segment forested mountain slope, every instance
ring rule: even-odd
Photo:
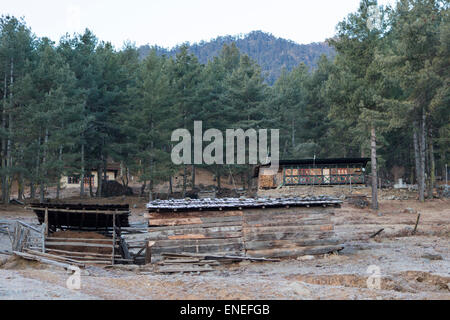
[[[256,61],[260,65],[268,83],[273,84],[279,76],[283,68],[285,68],[290,71],[300,63],[304,63],[310,67],[316,67],[319,57],[323,54],[333,58],[335,54],[334,49],[324,42],[302,45],[286,39],[276,37],[271,34],[260,31],[254,31],[243,36],[222,36],[207,42],[204,41],[190,45],[190,52],[195,54],[201,63],[205,63],[215,56],[219,54],[224,44],[229,44],[234,42],[241,52],[247,54]],[[170,56],[174,56],[180,47],[178,46],[170,50],[159,47],[156,47],[158,53]],[[153,47],[148,45],[139,47],[140,58],[145,58]]]

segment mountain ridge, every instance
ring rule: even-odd
[[[241,52],[248,55],[258,63],[261,67],[262,71],[266,76],[266,81],[270,84],[274,83],[281,73],[284,67],[289,71],[302,62],[310,68],[315,68],[318,60],[323,53],[330,58],[335,57],[335,50],[325,42],[315,42],[308,44],[299,44],[294,41],[274,36],[270,33],[257,30],[247,34],[219,36],[209,41],[202,41],[191,44],[186,42],[189,46],[189,51],[198,57],[199,62],[205,64],[211,59],[219,54],[224,44],[230,44],[234,42]],[[152,49],[156,49],[157,54],[164,54],[168,56],[175,56],[181,46],[180,44],[170,49],[157,46],[143,45],[138,48],[139,54],[141,58],[145,58]]]

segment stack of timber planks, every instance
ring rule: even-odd
[[[149,211],[146,215],[149,220],[149,235],[148,240],[155,241],[152,251],[152,260],[157,261],[162,259],[160,255],[170,253],[223,254],[241,256],[264,257],[291,257],[314,254],[322,254],[341,250],[343,247],[334,235],[332,217],[336,208],[340,206],[340,201],[332,198],[318,197],[314,198],[258,199],[241,199],[231,198],[216,200],[209,199],[201,200],[173,200],[152,202],[147,205]]]
[[[187,211],[173,213],[165,212],[164,213],[152,212],[145,215],[149,220],[149,226],[147,239],[155,242],[152,248],[152,261],[160,260],[162,253],[214,253],[238,255],[244,251],[242,234],[243,212],[239,210],[232,210],[230,211]]]
[[[243,238],[245,246],[245,254],[254,257],[292,257],[305,255],[323,254],[343,249],[338,238],[335,237],[331,218],[334,212],[334,207],[294,207],[290,208],[278,208],[256,209],[245,210],[243,222]]]

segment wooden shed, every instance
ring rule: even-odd
[[[292,257],[308,254],[322,254],[341,250],[343,247],[334,235],[332,217],[336,209],[340,207],[342,201],[330,197],[323,196],[304,198],[299,197],[271,199],[267,198],[252,199],[244,198],[204,199],[182,200],[157,200],[147,204],[149,223],[149,240],[155,241],[152,251],[152,257],[153,261],[161,259],[161,253],[198,253],[221,254],[260,257]]]

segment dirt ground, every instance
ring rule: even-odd
[[[64,270],[36,263],[31,263],[18,258],[11,259],[0,253],[0,299],[443,299],[450,300],[450,200],[435,199],[422,204],[413,199],[405,200],[381,200],[379,212],[354,207],[344,202],[342,208],[336,210],[334,218],[336,235],[343,240],[345,247],[339,254],[308,256],[276,262],[246,262],[220,267],[214,272],[164,275],[153,272],[152,266],[123,266],[108,268],[90,266],[81,272],[81,290],[72,290],[65,287],[69,274]],[[20,206],[0,207],[0,220],[21,219],[29,223],[38,224],[33,212],[26,211]],[[102,201],[113,203],[129,203],[132,210],[131,222],[142,222],[146,199],[117,197]],[[0,232],[0,250],[9,250],[10,243],[7,235]],[[411,235],[419,212],[421,214],[416,234]],[[382,232],[373,238],[368,236],[383,228]],[[77,202],[77,198],[69,201]]]

